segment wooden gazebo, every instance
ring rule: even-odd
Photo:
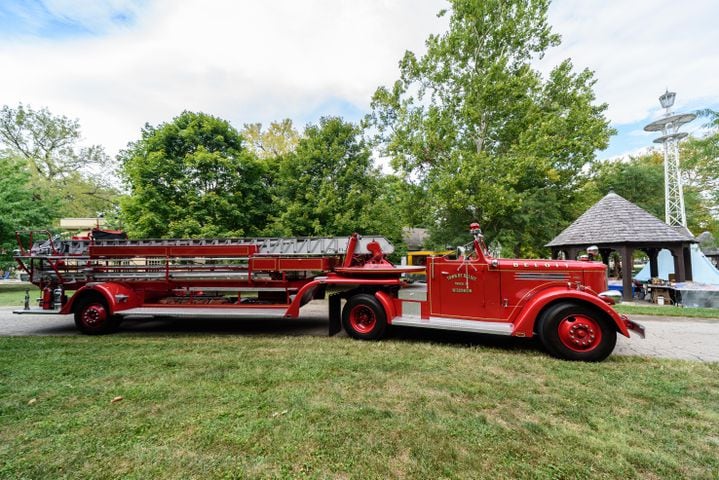
[[[658,276],[657,256],[661,249],[669,249],[674,259],[674,269],[677,282],[692,280],[690,245],[697,242],[687,229],[671,227],[641,208],[611,191],[545,246],[552,249],[552,257],[556,259],[562,251],[567,259],[575,259],[580,252],[593,245],[598,247],[603,261],[607,264],[611,250],[620,253],[622,265],[623,297],[630,301],[632,294],[632,260],[634,250],[640,250],[646,253],[650,260],[651,277]]]

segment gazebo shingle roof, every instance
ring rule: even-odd
[[[575,245],[631,243],[649,243],[670,242],[683,243],[696,241],[685,228],[676,229],[664,223],[646,211],[611,191],[545,246],[552,247]]]

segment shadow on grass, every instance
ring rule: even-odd
[[[209,333],[216,334],[238,335],[295,336],[326,336],[328,328],[326,319],[318,318],[283,319],[227,319],[156,318],[152,319],[129,319],[122,322],[119,333],[128,334],[196,334],[200,335]]]
[[[535,339],[522,338],[507,336],[440,330],[435,330],[406,327],[393,327],[390,331],[388,338],[394,341],[407,342],[428,342],[446,345],[451,345],[465,347],[489,347],[513,351],[534,351],[541,350],[541,344]]]
[[[289,319],[181,319],[160,318],[143,320],[126,320],[121,324],[120,333],[128,335],[162,335],[166,334],[197,335],[209,334],[219,335],[268,336],[328,336],[328,323],[326,318],[312,317],[311,318]],[[489,347],[512,351],[533,351],[542,350],[539,342],[534,339],[528,339],[504,336],[404,327],[391,327],[385,340],[396,342],[425,342],[462,347]],[[348,337],[343,330],[337,337]]]

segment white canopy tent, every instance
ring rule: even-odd
[[[691,267],[694,282],[698,283],[714,285],[719,285],[719,272],[701,251],[698,245],[694,244],[690,247],[691,257]],[[664,249],[659,252],[657,259],[658,267],[658,277],[667,281],[670,274],[674,274],[674,261],[671,253],[668,250]],[[650,281],[650,266],[648,262],[634,278],[640,281]]]

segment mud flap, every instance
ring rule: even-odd
[[[329,336],[333,336],[340,332],[342,328],[341,325],[341,303],[342,293],[337,293],[329,295]]]

